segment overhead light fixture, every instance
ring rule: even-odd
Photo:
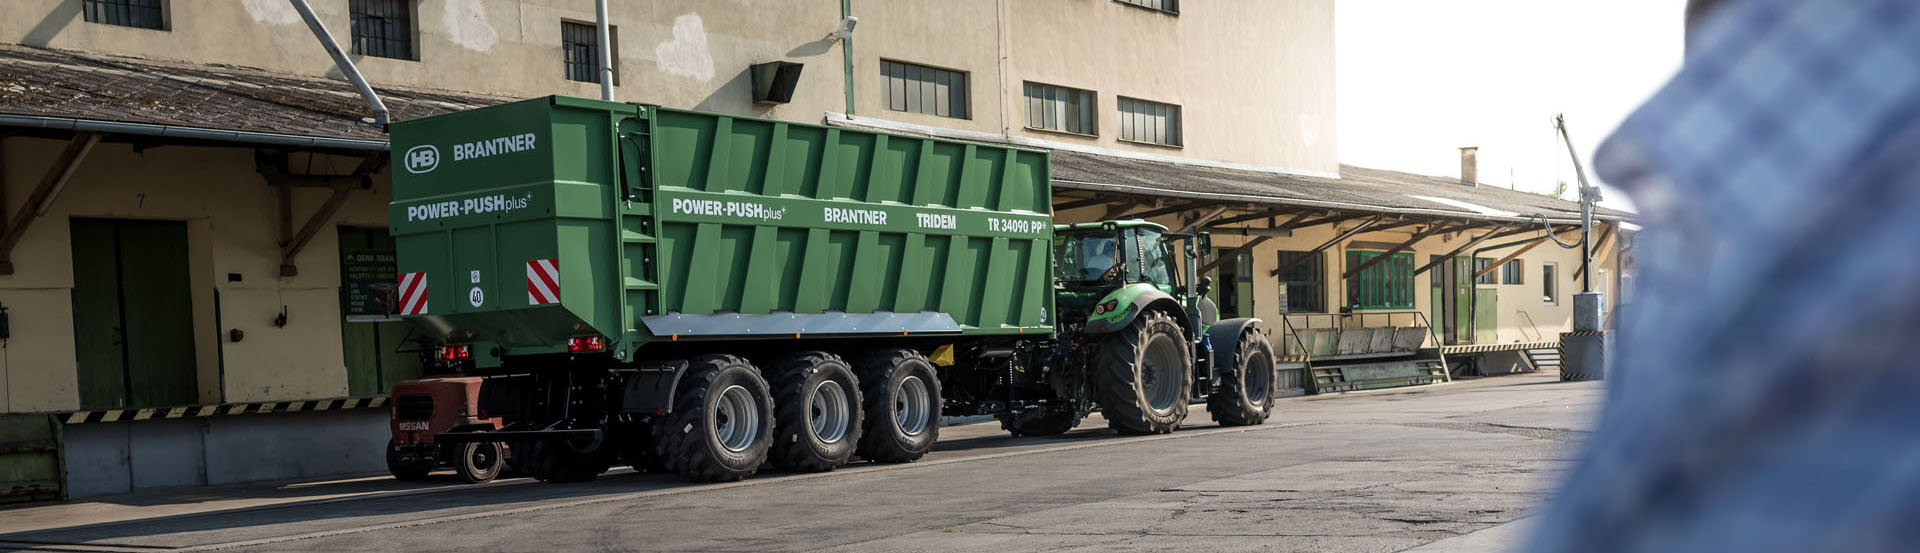
[[[845,16],[839,26],[832,34],[839,39],[844,40],[850,39],[859,21],[858,16]]]

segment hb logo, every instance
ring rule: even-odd
[[[416,174],[430,172],[437,167],[439,159],[439,153],[436,147],[429,145],[419,145],[408,150],[405,155],[404,164],[408,171]]]

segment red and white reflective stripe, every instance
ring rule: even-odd
[[[427,289],[425,272],[412,272],[399,275],[400,302],[402,315],[418,315],[427,313]]]
[[[560,302],[560,289],[558,281],[557,259],[538,259],[527,262],[527,279],[528,299],[529,305],[540,305],[556,303]]]

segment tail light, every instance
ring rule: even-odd
[[[438,348],[437,358],[446,361],[456,361],[465,360],[471,358],[471,349],[469,345],[451,345]]]
[[[568,352],[573,353],[595,352],[602,351],[606,348],[607,343],[604,338],[596,336],[589,337],[574,337],[569,340],[567,348]]]

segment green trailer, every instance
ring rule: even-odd
[[[933,447],[941,414],[994,414],[1018,434],[1063,433],[1097,403],[1111,411],[1129,397],[1139,415],[1121,430],[1168,431],[1186,414],[1185,400],[1218,389],[1207,328],[1228,332],[1235,348],[1256,332],[1251,321],[1212,323],[1194,286],[1181,286],[1169,237],[1183,239],[1189,256],[1198,244],[1138,221],[1057,230],[1051,223],[1047,154],[1034,150],[563,97],[546,97],[395,124],[391,140],[397,167],[389,216],[398,251],[398,310],[437,344],[436,358],[456,369],[484,376],[482,409],[509,422],[502,430],[450,432],[444,441],[508,441],[517,465],[544,480],[587,480],[617,462],[706,481],[743,479],[766,462],[786,470],[829,470],[857,456],[872,461],[912,461]],[[1087,244],[1125,244],[1128,252],[1107,252],[1101,274],[1055,279],[1056,256],[1081,250]],[[1089,363],[1110,337],[1109,356],[1126,359],[1122,383],[1104,384]]]

